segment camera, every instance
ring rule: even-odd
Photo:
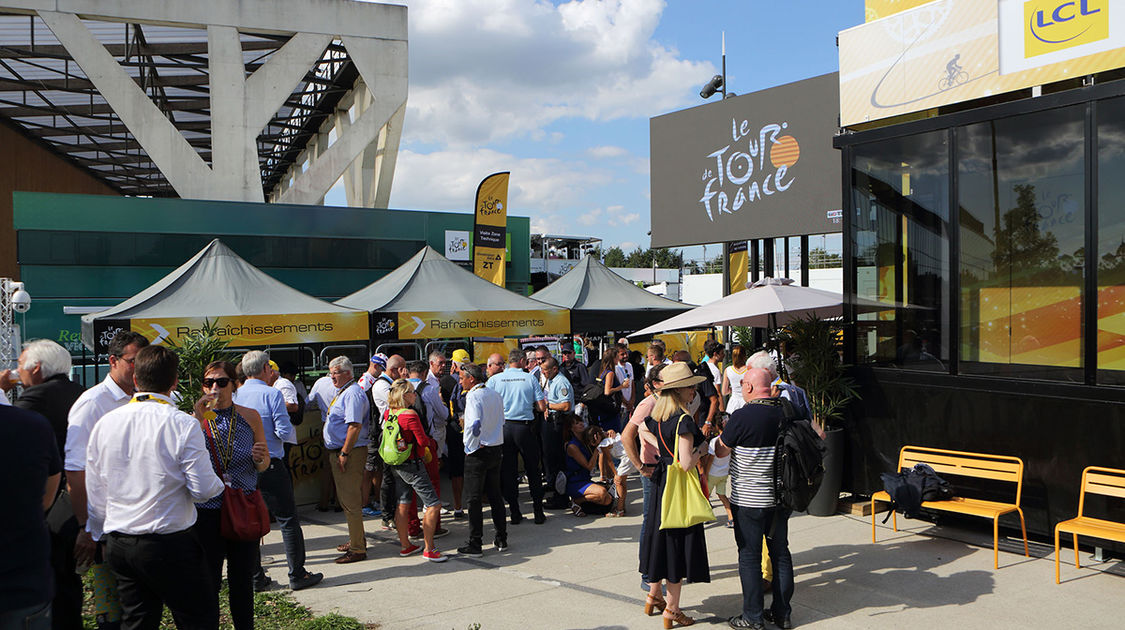
[[[31,303],[31,297],[28,292],[21,288],[19,288],[11,295],[12,308],[15,312],[24,313],[29,310]]]

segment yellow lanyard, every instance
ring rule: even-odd
[[[154,402],[166,405],[172,404],[162,399],[156,397],[149,394],[142,394],[133,396],[129,403],[146,402]]]

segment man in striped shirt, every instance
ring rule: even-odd
[[[761,368],[752,368],[741,378],[742,394],[747,403],[731,415],[715,448],[716,456],[721,457],[730,454],[730,492],[736,541],[739,551],[739,571],[743,596],[743,612],[729,619],[731,628],[764,628],[764,622],[770,622],[781,628],[790,628],[791,599],[794,588],[793,566],[787,538],[789,510],[777,505],[774,483],[774,464],[779,426],[785,417],[769,372]],[[770,609],[764,609],[761,562],[763,535],[774,567],[772,585],[773,601]]]

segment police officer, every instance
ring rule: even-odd
[[[518,524],[523,520],[518,505],[518,458],[522,456],[532,499],[536,525],[545,522],[542,503],[543,491],[540,475],[540,441],[535,423],[535,411],[546,412],[546,398],[537,378],[524,370],[526,364],[525,353],[520,349],[514,349],[509,353],[508,368],[488,378],[487,387],[499,393],[504,403],[503,452],[501,471],[502,494],[511,511],[511,524]]]
[[[570,504],[565,492],[559,493],[555,492],[557,476],[562,473],[565,461],[565,445],[562,438],[562,422],[564,415],[574,413],[574,388],[567,376],[561,373],[558,361],[553,357],[548,356],[539,363],[543,374],[547,381],[546,393],[548,410],[546,422],[542,426],[542,439],[544,474],[548,492],[552,496],[547,502],[547,506],[553,509],[564,508]]]

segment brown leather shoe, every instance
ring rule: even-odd
[[[355,552],[349,551],[336,559],[335,558],[335,563],[340,564],[346,564],[366,560],[366,552]]]

